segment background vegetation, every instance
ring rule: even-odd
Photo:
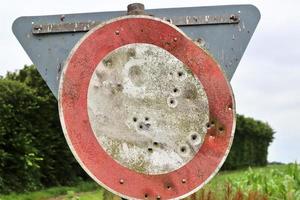
[[[52,186],[72,185],[88,178],[79,166],[73,157],[67,145],[61,129],[59,120],[56,100],[37,71],[33,66],[25,66],[21,71],[13,73],[8,73],[7,76],[0,79],[0,193],[20,192],[36,190]],[[237,121],[237,128],[232,149],[222,169],[238,169],[250,166],[265,166],[267,162],[268,145],[272,142],[274,132],[270,126],[266,123],[239,115]]]
[[[300,165],[296,164],[282,165],[271,165],[266,167],[252,168],[248,168],[247,170],[225,171],[220,172],[214,179],[202,189],[185,200],[300,200]],[[0,195],[0,200],[82,200],[120,200],[120,198],[106,191],[93,182],[82,182],[72,187],[55,187],[35,192],[19,194]]]

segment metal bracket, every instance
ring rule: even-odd
[[[217,16],[208,16],[210,15],[202,16],[189,16],[167,17],[163,17],[162,19],[171,23],[177,26],[191,26],[206,25],[229,24],[237,24],[241,21],[238,14],[229,14],[231,15]],[[69,23],[47,24],[37,24],[33,25],[32,29],[32,33],[37,35],[40,34],[62,33],[79,32],[86,32],[98,25],[102,23],[101,21],[93,21],[89,22],[77,22]]]

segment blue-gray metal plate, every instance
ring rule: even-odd
[[[196,41],[200,41],[200,44],[211,53],[215,59],[219,62],[228,79],[231,79],[251,38],[254,32],[260,18],[260,14],[257,8],[251,5],[227,5],[225,6],[195,7],[185,8],[177,8],[155,9],[146,10],[146,13],[150,13],[157,17],[165,18],[188,16],[227,16],[233,14],[239,16],[239,23],[233,24],[217,24],[201,25],[179,26],[190,38]],[[21,17],[15,20],[12,28],[15,35],[35,65],[53,93],[57,98],[60,73],[69,54],[73,47],[86,32],[75,32],[48,34],[33,34],[32,29],[33,25],[40,24],[62,23],[62,18],[64,23],[81,22],[106,21],[113,18],[126,15],[126,11],[115,11],[111,12],[85,13],[59,15],[39,16]]]

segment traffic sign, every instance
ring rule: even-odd
[[[125,198],[132,199],[176,199],[186,197],[200,188],[219,170],[227,155],[232,142],[235,125],[234,100],[230,86],[218,63],[204,50],[187,37],[180,29],[160,19],[147,16],[126,16],[111,20],[92,29],[76,44],[71,53],[62,72],[59,89],[59,105],[60,117],[65,135],[73,153],[81,165],[94,180],[107,189]]]
[[[233,94],[229,83],[256,27],[260,17],[259,11],[253,5],[240,5],[144,10],[143,4],[130,4],[127,13],[122,11],[44,16],[18,18],[13,25],[14,33],[58,100],[60,120],[67,142],[77,160],[87,173],[103,187],[124,198],[133,199],[180,199],[186,197],[199,189],[217,173],[228,155],[233,138],[235,127],[235,106]]]

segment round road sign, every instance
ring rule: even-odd
[[[76,45],[71,52],[61,75],[59,90],[59,104],[60,118],[65,136],[74,155],[82,167],[94,180],[107,189],[125,198],[132,199],[179,199],[187,196],[199,189],[214,176],[223,163],[229,151],[233,137],[235,125],[235,112],[233,95],[229,84],[218,64],[207,52],[193,42],[176,27],[162,20],[146,16],[126,16],[109,21],[94,28],[85,35]]]

